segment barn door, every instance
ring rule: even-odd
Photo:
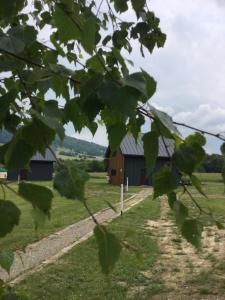
[[[142,168],[144,169],[141,169],[140,176],[140,185],[147,185],[146,170],[146,168]]]

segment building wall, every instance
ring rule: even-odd
[[[37,161],[32,161],[30,164],[30,170],[28,173],[27,179],[33,181],[45,181],[52,180],[53,174],[53,162]]]
[[[124,178],[125,182],[127,177],[128,177],[129,185],[134,186],[144,185],[148,185],[152,186],[153,182],[152,181],[152,175],[147,178],[146,175],[146,164],[145,159],[144,157],[132,156],[126,156],[124,162]],[[162,158],[158,157],[156,161],[155,166],[153,170],[153,173],[158,171],[162,166],[169,162],[169,158]],[[174,169],[173,168],[173,173],[176,177],[179,183],[179,176],[178,172]]]
[[[10,180],[14,181],[18,179],[18,175],[20,174],[20,178],[21,180],[40,181],[45,181],[52,180],[53,176],[53,162],[39,161],[32,161],[30,164],[30,170],[23,170],[9,171],[8,174],[7,179]]]
[[[107,165],[108,165],[108,174],[110,181],[110,183],[117,185],[124,183],[124,158],[119,149],[114,155],[109,157]]]
[[[124,174],[125,180],[128,178],[129,185],[133,186],[142,185],[148,184],[148,180],[147,180],[145,175],[146,171],[145,172],[146,168],[145,160],[143,157],[127,156],[124,162],[125,170]]]

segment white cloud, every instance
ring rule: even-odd
[[[224,52],[225,46],[225,9],[225,0],[185,0],[187,1],[173,0],[168,1],[162,0],[150,0],[149,6],[161,20],[161,25],[162,29],[167,35],[167,41],[164,48],[160,49],[155,49],[153,55],[147,55],[145,59],[141,57],[138,44],[133,42],[134,51],[131,57],[126,57],[132,59],[135,65],[134,71],[142,67],[155,77],[158,83],[157,92],[151,100],[157,107],[169,113],[177,120],[188,123],[197,127],[210,130],[216,132],[225,131],[225,86],[224,82],[225,66]],[[100,128],[94,139],[102,144],[107,144],[107,136],[105,130]],[[208,151],[214,151],[218,152],[219,144],[216,140],[209,139],[207,147]],[[81,137],[92,140],[91,135],[87,131],[83,131]],[[125,16],[126,20],[130,20],[134,17],[132,13],[128,12]],[[143,128],[147,130],[149,123]]]

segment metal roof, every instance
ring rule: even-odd
[[[48,149],[46,149],[44,157],[41,153],[37,152],[31,159],[31,161],[40,161],[55,162],[56,160],[54,156],[50,150]]]
[[[121,143],[120,148],[121,151],[123,155],[138,156],[144,156],[144,150],[143,145],[142,136],[138,137],[136,141],[132,135],[126,135]],[[174,150],[174,144],[173,140],[165,138],[159,137],[159,150],[158,157],[169,157],[173,154]],[[165,146],[166,143],[166,148]]]

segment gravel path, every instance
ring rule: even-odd
[[[27,246],[25,252],[20,251],[16,251],[14,262],[9,276],[3,269],[0,268],[0,279],[14,284],[22,280],[30,274],[42,268],[46,265],[54,261],[74,247],[77,244],[85,240],[92,235],[95,225],[90,217],[69,226],[62,230]],[[143,200],[152,193],[152,188],[144,188],[139,193],[132,196],[124,202],[124,211],[126,211]],[[106,208],[95,214],[95,216],[100,223],[107,223],[116,218],[121,214],[114,212],[111,208]]]

